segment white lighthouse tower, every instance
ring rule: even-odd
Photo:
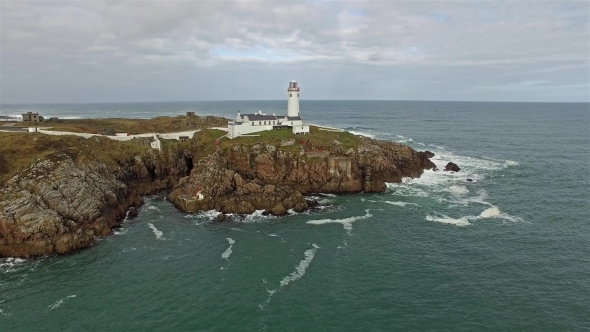
[[[289,82],[288,95],[288,112],[287,116],[290,117],[299,117],[299,95],[300,89],[298,85],[297,81],[293,80]]]

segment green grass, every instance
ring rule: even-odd
[[[226,148],[236,143],[251,146],[260,143],[266,143],[275,145],[281,150],[291,152],[297,152],[301,150],[302,143],[312,142],[308,146],[310,145],[317,149],[326,148],[335,141],[341,142],[344,149],[351,148],[356,151],[361,142],[358,136],[345,132],[338,132],[321,130],[315,126],[310,126],[310,134],[300,135],[293,134],[291,129],[275,130],[264,131],[250,134],[252,135],[259,135],[250,137],[246,136],[242,136],[234,139],[223,142],[222,147]],[[292,139],[296,140],[294,145],[280,147],[281,141]]]
[[[57,131],[68,131],[82,133],[96,133],[101,130],[106,129],[113,129],[117,132],[126,132],[132,134],[136,134],[158,132],[171,132],[200,129],[211,127],[227,126],[227,119],[222,117],[206,116],[208,117],[190,116],[185,116],[169,117],[156,117],[149,119],[131,119],[115,118],[93,119],[67,119],[61,120],[57,123],[53,123],[47,122],[36,125],[50,127]],[[19,122],[16,126],[20,126],[27,127],[32,125],[24,122]]]
[[[136,139],[123,142],[115,141],[105,137],[99,137],[85,138],[73,136],[55,136],[36,133],[9,133],[1,132],[0,137],[0,183],[37,161],[57,152],[67,153],[79,161],[90,160],[98,160],[109,166],[115,166],[121,160],[145,153],[151,148],[147,139]]]

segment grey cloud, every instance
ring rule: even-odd
[[[285,81],[294,78],[300,79],[309,99],[400,99],[588,101],[589,41],[588,2],[417,2],[337,1],[284,2],[226,1],[186,2],[182,1],[112,2],[9,2],[0,2],[0,64],[1,102],[35,102],[236,99],[282,99]],[[547,81],[542,87],[514,89],[524,82]],[[559,93],[568,88],[568,94]]]

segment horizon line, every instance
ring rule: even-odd
[[[4,103],[0,102],[0,106],[7,105],[7,106],[16,105],[70,105],[93,104],[122,104],[145,103],[179,103],[202,102],[236,102],[245,101],[249,102],[256,101],[287,101],[284,99],[218,99],[216,100],[173,100],[151,101],[98,101],[76,102],[37,102],[27,103],[23,102],[11,103]],[[556,103],[590,103],[590,101],[502,101],[480,100],[428,100],[396,99],[304,99],[299,102],[312,101],[388,101],[411,102],[452,102],[485,103]]]

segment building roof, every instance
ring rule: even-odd
[[[300,116],[292,117],[286,116],[288,117],[286,117],[288,121],[301,120],[302,120]]]
[[[277,117],[272,115],[251,114],[243,114],[242,117],[249,117],[247,118],[251,121],[270,120],[277,120]]]

